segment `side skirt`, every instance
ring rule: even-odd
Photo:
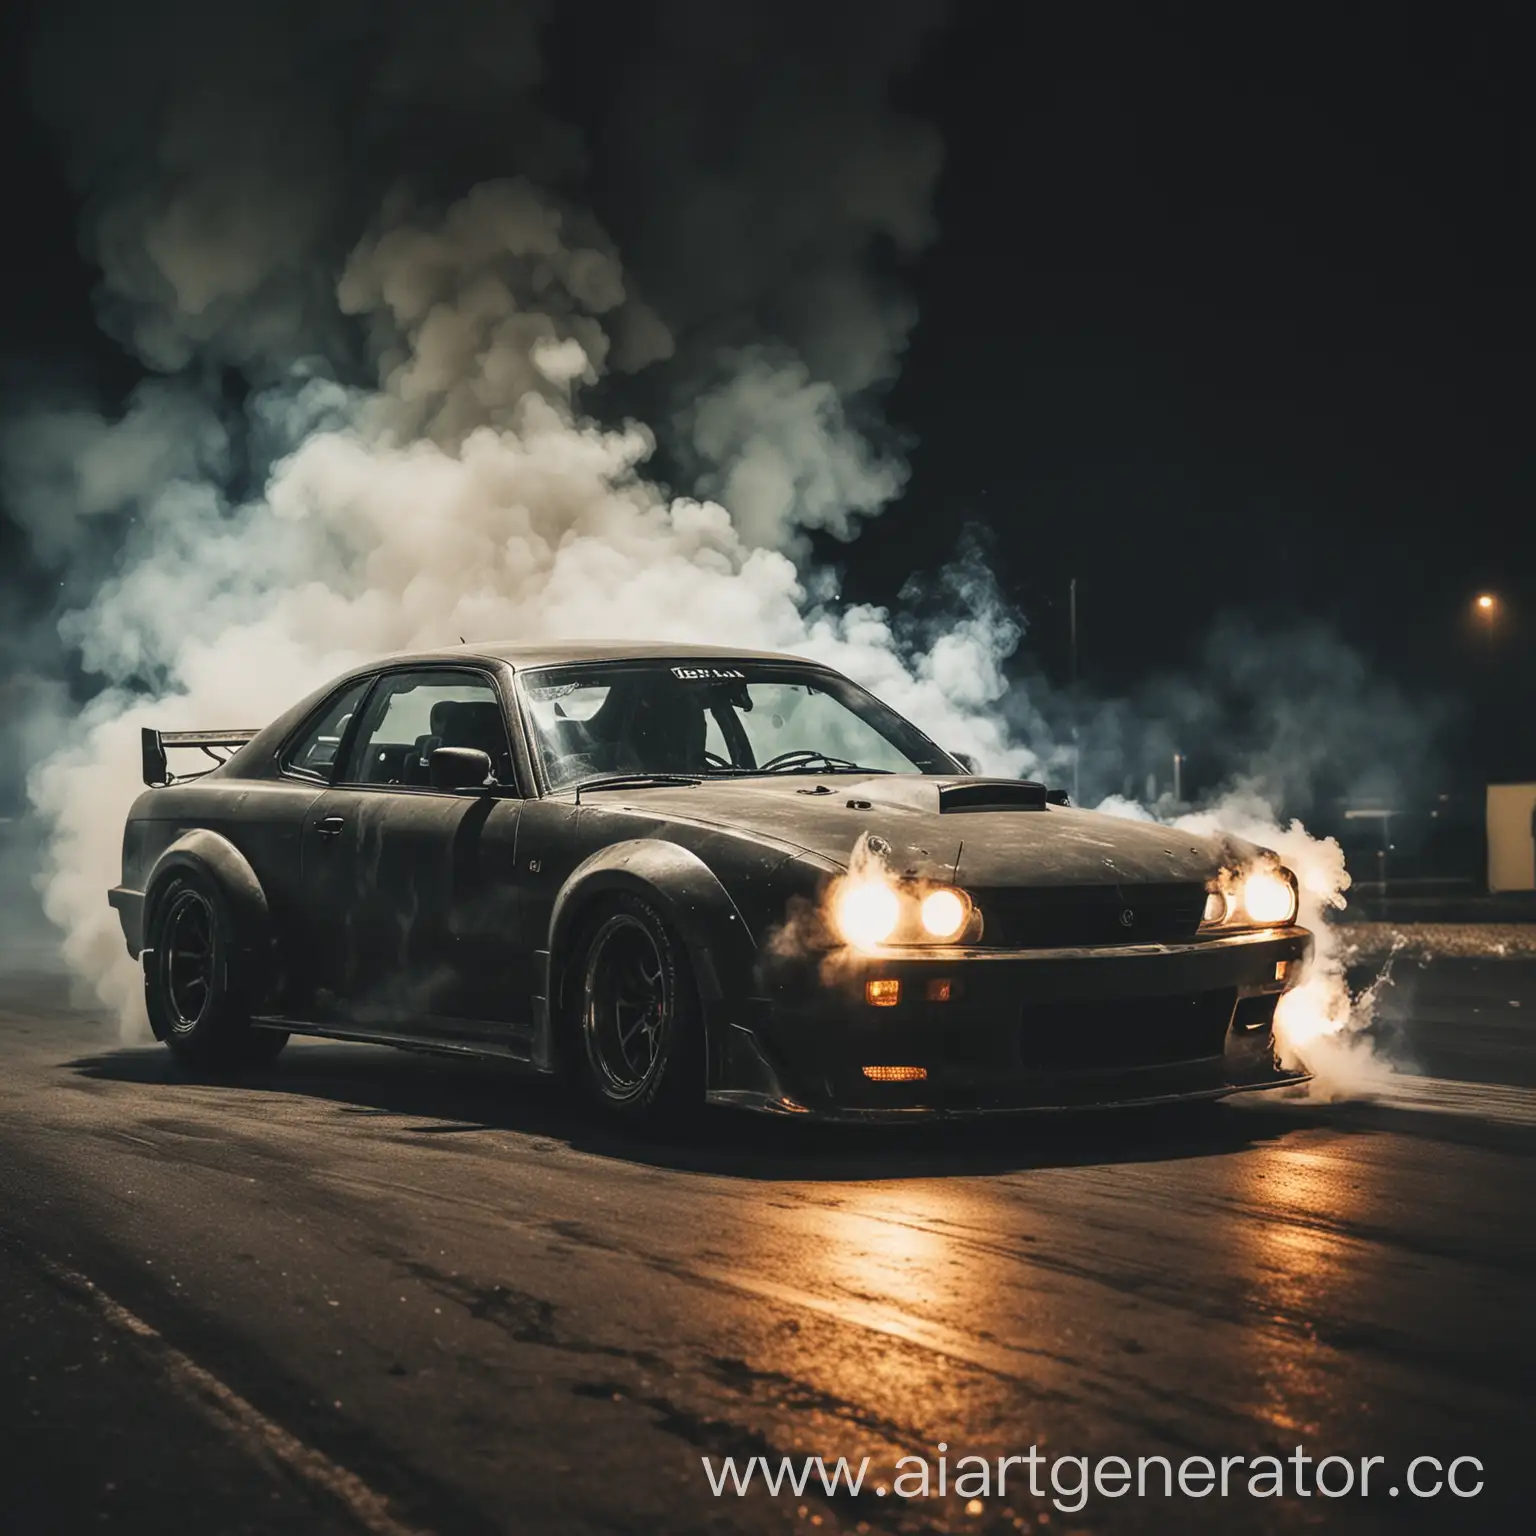
[[[293,1034],[351,1042],[390,1046],[446,1056],[491,1058],[512,1061],[546,1074],[550,1069],[539,1064],[533,1057],[534,1041],[527,1038],[507,1038],[506,1026],[487,1022],[462,1020],[444,1021],[444,1033],[412,1033],[386,1032],[333,1024],[318,1024],[308,1020],[273,1014],[253,1016],[250,1022],[255,1027],[283,1031]]]

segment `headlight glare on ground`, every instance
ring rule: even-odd
[[[844,884],[835,899],[833,909],[837,927],[845,941],[860,948],[874,948],[886,942],[895,931],[900,920],[901,907],[897,893],[892,887],[879,880],[851,880]]]
[[[1249,919],[1255,923],[1265,925],[1281,925],[1293,920],[1297,912],[1297,892],[1295,886],[1281,874],[1269,871],[1258,871],[1247,877],[1242,889],[1242,905]]]
[[[936,939],[953,939],[961,933],[969,917],[970,909],[968,900],[958,891],[951,888],[939,888],[930,892],[923,900],[921,906],[921,922],[926,933]]]

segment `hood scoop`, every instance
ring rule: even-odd
[[[893,774],[872,777],[850,787],[846,807],[859,812],[873,809],[915,812],[920,814],[1015,811],[1044,811],[1049,803],[1065,803],[1066,797],[1035,782],[1015,779],[969,776],[952,778]],[[810,796],[827,793],[824,785],[799,789],[795,793]]]
[[[941,813],[988,812],[1021,810],[1036,811],[1044,810],[1048,804],[1046,786],[1032,781],[975,777],[941,782],[938,786],[939,809]]]

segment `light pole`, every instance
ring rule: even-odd
[[[1073,739],[1074,743],[1072,800],[1074,805],[1080,804],[1080,759],[1081,753],[1079,728],[1076,721],[1077,705],[1075,694],[1078,672],[1077,611],[1077,580],[1074,576],[1069,583],[1069,616],[1070,682],[1074,693],[1073,706]]]
[[[1070,682],[1075,688],[1078,672],[1077,607],[1077,578],[1071,578],[1069,585]]]

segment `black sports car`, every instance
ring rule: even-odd
[[[979,776],[866,691],[831,669],[786,656],[687,646],[577,644],[539,648],[479,646],[392,658],[349,672],[259,731],[143,733],[146,784],[125,825],[122,884],[110,892],[132,955],[141,959],[153,1032],[184,1060],[225,1069],[270,1060],[293,1032],[515,1059],[537,1071],[579,1074],[600,1104],[632,1122],[663,1120],[705,1102],[843,1119],[1205,1099],[1303,1079],[1276,1062],[1272,1026],[1278,996],[1302,979],[1313,941],[1298,925],[1296,880],[1260,848],[1082,811],[1036,783]],[[167,751],[194,748],[219,761],[210,771],[172,776]]]

